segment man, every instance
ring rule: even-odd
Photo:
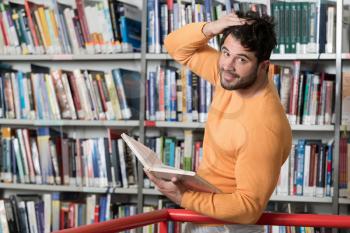
[[[258,220],[265,208],[278,180],[280,168],[291,151],[291,130],[285,113],[273,84],[267,76],[271,52],[277,43],[272,21],[268,16],[260,17],[252,11],[240,17],[234,13],[229,14],[216,21],[205,23],[196,23],[190,24],[168,35],[165,41],[166,49],[175,60],[188,67],[199,76],[207,80],[215,86],[215,90],[205,129],[203,147],[203,159],[197,172],[202,177],[223,191],[219,194],[198,192],[192,190],[188,190],[174,177],[171,183],[158,179],[148,173],[147,174],[161,192],[174,202],[185,208],[214,218],[239,224],[253,224]],[[262,226],[244,225],[204,226],[192,224],[188,224],[186,228],[187,232],[262,232]],[[207,45],[209,40],[220,33],[223,33],[220,52]]]

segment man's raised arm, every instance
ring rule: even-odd
[[[195,73],[215,85],[218,80],[219,71],[218,68],[218,62],[220,54],[218,51],[208,46],[209,40],[215,36],[223,32],[225,28],[237,25],[241,25],[247,22],[245,19],[238,18],[236,14],[232,13],[227,15],[226,15],[215,21],[207,23],[205,22],[189,24],[169,34],[165,39],[164,43],[167,50],[174,60],[188,67]]]

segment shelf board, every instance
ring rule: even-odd
[[[305,202],[322,203],[332,203],[332,197],[316,197],[298,196],[282,196],[272,195],[270,199],[270,201],[274,201],[289,202]]]
[[[84,127],[88,126],[93,127],[135,127],[139,126],[139,121],[135,120],[124,120],[114,121],[86,120],[30,120],[8,119],[0,119],[0,125],[15,126],[80,126]]]
[[[205,127],[205,123],[193,122],[178,122],[158,121],[145,121],[145,126],[151,127],[168,128],[184,128],[195,129],[197,128],[202,129]],[[334,126],[332,125],[291,125],[292,130],[295,131],[334,131]]]
[[[163,195],[161,192],[153,188],[144,188],[142,192],[143,192],[144,195]]]
[[[272,54],[270,60],[310,60],[332,60],[336,59],[336,54],[329,54],[324,53],[320,54]]]
[[[114,121],[88,120],[35,120],[13,119],[0,119],[0,125],[13,126],[69,126],[79,126],[84,127],[88,126],[93,127],[139,127],[139,120],[119,120]],[[149,127],[168,128],[204,129],[206,123],[194,122],[179,122],[157,121],[145,121],[145,126]],[[293,131],[334,131],[334,125],[292,125],[291,127]]]
[[[342,59],[349,60],[350,60],[350,53],[343,53],[342,55]]]
[[[5,61],[69,61],[74,60],[78,61],[85,60],[90,60],[94,61],[99,60],[134,60],[141,59],[141,54],[139,53],[119,53],[115,54],[96,54],[92,55],[86,54],[77,55],[73,54],[69,54],[47,55],[0,55],[0,60]]]
[[[204,129],[205,123],[193,122],[174,122],[160,121],[156,121],[155,123],[155,127],[164,128],[184,128],[195,129],[197,128]],[[147,127],[147,124],[146,125]]]
[[[273,195],[270,199],[270,201],[274,201],[293,202],[305,202],[324,203],[332,203],[332,198],[330,197],[321,197],[323,198],[313,197],[295,196],[277,196]],[[143,194],[148,195],[163,195],[162,193],[157,190],[153,189],[143,189]],[[350,203],[350,200],[347,202]]]
[[[339,203],[340,204],[350,204],[350,198],[340,198],[338,199]]]
[[[114,188],[102,187],[104,188],[98,187],[77,187],[73,186],[57,185],[48,185],[26,184],[12,184],[0,183],[0,189],[15,190],[37,191],[58,192],[72,192],[93,193],[106,193],[131,194],[137,194],[137,188]]]
[[[292,130],[295,131],[334,131],[334,125],[291,125]]]
[[[347,125],[340,125],[340,130],[345,131],[343,130],[349,131],[350,127],[350,125],[346,124]]]
[[[150,53],[146,54],[146,59],[151,60],[172,60],[172,58],[169,54],[165,53],[158,54],[154,53]]]
[[[272,54],[270,59],[274,61],[279,60],[318,60],[316,59],[325,60],[332,60],[336,59],[336,54],[326,54],[322,53],[324,54]],[[172,60],[171,56],[165,53],[158,54],[152,53],[153,54],[150,53],[146,54],[146,59],[151,60]],[[348,55],[344,54],[345,57],[346,55],[349,59],[350,58],[350,54]]]

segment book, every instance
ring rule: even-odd
[[[126,143],[147,171],[148,171],[158,178],[168,181],[175,177],[191,190],[204,192],[221,193],[221,190],[211,184],[192,171],[187,171],[169,166],[164,165],[158,157],[156,153],[146,146],[124,133],[120,135]]]

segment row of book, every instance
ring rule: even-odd
[[[171,0],[167,0],[166,3],[158,0],[148,0],[147,3],[148,20],[147,29],[147,47],[149,53],[157,53],[166,52],[166,49],[164,47],[164,40],[167,35],[173,31],[178,29],[187,24],[195,22],[210,21],[214,20],[214,15],[212,11],[212,1],[204,1],[204,4],[196,3],[196,1],[192,1],[192,5],[184,2]],[[218,49],[219,42],[217,37],[210,41],[210,43],[213,47]],[[216,12],[215,17],[216,19],[222,15],[222,9],[220,12]]]
[[[245,12],[249,10],[257,12],[260,15],[273,15],[276,25],[276,34],[278,44],[273,52],[279,54],[292,53],[304,54],[311,53],[335,53],[335,4],[325,1],[318,1],[314,2],[304,1],[292,2],[278,1],[261,3],[261,1],[235,1],[227,0],[224,2],[218,2],[207,0],[202,4],[192,1],[192,3],[180,2],[169,0],[165,3],[158,0],[150,0],[147,2],[148,22],[147,30],[148,48],[148,52],[153,53],[157,53],[166,52],[164,46],[164,38],[171,32],[187,24],[194,22],[209,21],[213,21],[218,19],[229,12],[236,11],[241,11]],[[215,48],[218,48],[219,42],[219,36],[210,41],[210,45]]]
[[[333,229],[329,228],[317,227],[312,227],[294,226],[266,226],[265,229],[265,233],[299,233],[303,232],[324,233],[331,233]]]
[[[278,92],[280,96],[281,102],[287,114],[290,124],[317,125],[327,125],[334,124],[335,120],[335,74],[331,74],[323,72],[317,73],[309,71],[300,71],[300,61],[294,61],[292,68],[271,64],[269,71],[269,77],[273,79]]]
[[[194,121],[201,122],[206,122],[209,108],[212,100],[213,90],[212,85],[207,81],[201,78],[183,66],[180,70],[170,66],[158,66],[154,69],[149,69],[147,76],[146,91],[146,120],[157,121],[177,121],[190,122]]]
[[[196,171],[198,168],[203,155],[203,143],[202,139],[198,139],[192,130],[184,130],[183,137],[180,138],[172,136],[146,137],[145,144],[155,152],[159,158],[163,163],[165,165],[189,171]],[[147,188],[153,187],[153,184],[150,183],[147,177],[144,177],[144,187]]]
[[[50,194],[32,194],[12,195],[7,198],[0,200],[0,217],[1,221],[0,228],[1,232],[6,233],[43,233],[61,230],[80,226],[95,223],[107,221],[113,219],[135,215],[137,213],[136,204],[130,203],[121,203],[113,198],[110,194],[102,195],[96,195],[94,194],[83,197],[72,194],[68,195],[56,193]],[[144,206],[145,211],[151,211],[154,206]],[[132,232],[137,232],[133,230]]]
[[[93,138],[89,139],[77,138],[64,138],[52,129],[42,128],[36,130],[2,128],[1,151],[0,155],[1,169],[1,181],[7,183],[21,183],[50,184],[95,187],[132,187],[137,185],[137,162],[134,156],[120,137],[120,131],[108,130],[109,138]],[[324,143],[320,140],[310,140],[300,139],[292,148],[291,153],[281,169],[280,179],[275,192],[278,196],[290,195],[323,197],[332,196],[333,158],[333,142]],[[183,138],[167,137],[146,137],[146,143],[159,157],[165,165],[196,172],[203,154],[202,141],[197,139],[191,130],[185,130]],[[342,149],[346,147],[342,146],[340,152],[340,188],[347,189],[348,163],[347,157],[350,150]],[[154,187],[146,177],[144,183],[145,188]]]
[[[290,155],[282,166],[278,185],[275,190],[275,194],[281,196],[292,195],[301,196],[321,197],[332,196],[333,194],[333,141],[328,142],[327,144],[319,140],[299,139],[297,143],[292,145],[292,149]]]
[[[171,66],[165,66],[159,65],[153,69],[151,68],[147,71],[146,96],[146,120],[157,121],[201,122],[206,122],[208,113],[212,99],[214,88],[209,82],[201,78],[186,68],[177,69]],[[300,71],[300,61],[293,61],[293,67],[280,66],[275,64],[271,64],[269,70],[269,77],[274,83],[280,96],[282,104],[285,110],[290,123],[293,125],[299,124],[308,125],[327,125],[334,124],[335,118],[335,75],[323,72],[317,73],[309,71]]]
[[[8,69],[4,69],[0,71],[0,118],[13,119],[34,119],[53,120],[66,119],[97,120],[105,120],[138,119],[139,115],[140,88],[141,80],[139,72],[120,68],[116,68],[108,72],[93,70],[81,70],[77,69],[73,71],[63,70],[51,70],[47,67],[32,65],[31,72],[25,72]]]
[[[137,207],[136,203],[127,200],[123,201],[119,198],[110,194],[99,195],[93,194],[85,195],[54,192],[50,194],[34,194],[30,193],[26,194],[11,195],[8,197],[0,200],[0,231],[4,233],[46,233],[96,223],[108,221],[114,219],[137,215]],[[178,208],[178,206],[166,199],[160,198],[156,204],[149,205],[145,204],[142,210],[145,213],[164,208]],[[170,221],[168,223],[168,232],[183,232],[183,224]],[[155,233],[159,232],[159,228],[158,224],[153,224],[142,227],[142,232],[149,233]],[[136,228],[131,230],[121,231],[124,233],[136,233]]]
[[[342,75],[342,108],[341,121],[342,125],[345,125],[350,126],[350,72],[343,72]]]
[[[7,198],[0,200],[0,230],[4,233],[43,233],[50,232],[87,225],[130,216],[137,214],[136,204],[128,201],[122,204],[118,198],[109,194],[103,195],[93,195],[81,196],[73,194],[61,194],[55,192],[51,194],[26,194],[12,195]],[[284,232],[315,232],[326,233],[330,229],[320,228],[304,227],[264,226],[265,232],[277,233]],[[144,205],[143,210],[144,213],[164,208],[179,208],[175,204],[165,199],[159,199],[157,205]],[[168,232],[175,233],[179,233],[184,232],[184,223],[168,221]],[[155,233],[159,232],[159,224],[152,224],[141,228],[143,233]],[[136,229],[123,231],[123,233],[135,233]]]
[[[141,10],[132,5],[112,0],[95,1],[91,0],[85,0],[65,1],[65,3],[55,0],[48,2],[44,1],[40,4],[27,0],[22,1],[12,1],[0,3],[0,54],[6,54],[15,55],[24,54],[87,54],[127,52],[140,51],[141,31]]]
[[[339,196],[342,197],[350,198],[350,136],[346,133],[343,132],[340,138],[339,147]]]
[[[277,40],[277,45],[273,53],[295,53],[299,54],[316,53],[335,53],[335,42],[336,8],[335,4],[328,1],[306,2],[308,1],[292,2],[279,1],[271,3],[271,14],[274,18],[277,24],[276,28]]]
[[[5,183],[25,183],[57,185],[96,187],[128,187],[137,185],[137,165],[136,160],[121,138],[116,139],[111,136],[109,138],[69,138],[63,133],[47,128],[38,128],[38,130],[2,128],[0,159],[1,170],[1,181]]]

